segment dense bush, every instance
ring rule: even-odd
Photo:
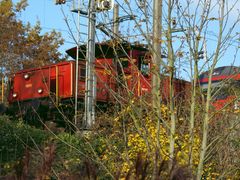
[[[43,178],[78,179],[83,177],[87,177],[102,179],[127,178],[137,179],[152,178],[155,167],[161,179],[174,179],[175,176],[188,177],[195,176],[195,174],[199,158],[200,141],[199,132],[195,132],[194,144],[192,149],[193,159],[193,164],[192,169],[188,166],[189,156],[189,134],[185,131],[177,131],[175,138],[176,141],[175,146],[176,150],[173,170],[169,172],[168,164],[169,158],[168,150],[169,148],[168,130],[164,125],[160,124],[160,129],[159,136],[157,137],[157,121],[149,114],[136,115],[135,112],[140,112],[136,105],[132,106],[128,106],[116,115],[103,115],[100,121],[92,131],[84,132],[82,131],[74,134],[63,132],[55,134],[49,130],[41,130],[24,124],[20,121],[11,122],[7,116],[0,116],[0,160],[1,170],[0,175],[4,176],[20,174],[23,177],[45,179]],[[235,177],[239,177],[239,161],[235,158],[239,151],[239,138],[236,138],[237,130],[230,134],[228,133],[226,124],[220,126],[217,119],[214,132],[217,134],[212,134],[215,150],[209,157],[205,164],[203,177],[207,179],[211,178],[226,177],[230,178],[233,173]],[[168,123],[168,109],[163,106],[161,110],[166,123]],[[215,128],[222,128],[222,136],[228,138],[213,138],[221,133]],[[223,167],[230,172],[222,175]],[[227,147],[217,141],[223,142],[229,142]],[[160,146],[159,151],[157,145],[157,138],[159,139]],[[154,160],[158,155],[158,161]]]
[[[4,171],[1,173],[7,172],[7,171],[12,169],[12,167],[16,165],[20,161],[24,154],[24,151],[27,149],[31,150],[39,148],[44,141],[49,137],[49,132],[45,131],[31,127],[22,123],[21,121],[15,122],[10,121],[8,116],[0,116],[0,135],[1,139],[0,144],[0,164]]]

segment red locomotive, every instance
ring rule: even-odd
[[[225,66],[214,69],[212,79],[212,94],[213,100],[212,105],[216,108],[214,109],[219,110],[225,107],[226,106],[231,107],[229,108],[239,109],[239,104],[236,100],[236,94],[238,94],[240,83],[240,68],[235,66]],[[207,90],[208,83],[209,79],[209,71],[202,73],[199,78],[200,80],[200,84],[203,91],[204,92],[208,91]]]
[[[96,58],[95,64],[96,88],[96,101],[101,104],[112,103],[116,102],[117,99],[126,97],[127,94],[137,97],[150,94],[151,90],[151,56],[147,48],[140,46],[132,45],[128,43],[124,43],[116,47],[114,47],[107,43],[96,44],[95,56]],[[47,114],[46,112],[53,107],[57,107],[64,104],[72,109],[71,102],[75,102],[73,100],[75,92],[75,61],[68,61],[32,69],[22,70],[14,74],[11,81],[11,88],[9,96],[9,103],[13,106],[22,108],[20,112],[24,114],[30,109],[44,109],[43,113]],[[86,52],[86,45],[80,46],[78,88],[78,98],[83,100],[79,102],[83,103],[85,92],[85,79],[86,61],[84,60]],[[182,80],[175,79],[175,93],[176,97],[182,96],[186,94],[186,87],[190,87],[190,83]],[[165,101],[169,97],[168,92],[168,76],[162,82],[163,86],[162,90]],[[76,47],[66,51],[74,60],[76,56]]]

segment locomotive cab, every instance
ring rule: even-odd
[[[151,77],[150,74],[151,62],[151,58],[149,54],[149,50],[143,46],[138,46],[130,44],[125,42],[121,44],[116,46],[112,46],[112,43],[106,42],[104,43],[100,43],[95,45],[95,73],[97,77],[97,95],[97,100],[105,101],[114,101],[112,96],[111,89],[115,92],[120,91],[116,89],[121,87],[121,91],[127,94],[131,94],[135,96],[140,96],[147,93],[151,93],[150,86]],[[79,49],[79,58],[86,58],[86,45],[82,45]],[[98,94],[102,88],[104,82],[109,88],[105,89],[108,98],[101,98],[103,95]],[[76,59],[76,52],[77,48],[75,47],[65,51],[74,59]],[[107,72],[109,74],[104,76]],[[99,73],[104,72],[106,73]]]

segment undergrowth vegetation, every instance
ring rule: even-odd
[[[192,148],[190,148],[189,139],[189,134],[187,128],[179,128],[175,134],[175,153],[174,166],[169,169],[169,109],[165,106],[161,106],[162,121],[159,127],[153,113],[147,107],[144,111],[137,102],[132,101],[115,115],[103,114],[98,118],[98,122],[92,131],[73,133],[64,132],[56,133],[50,130],[38,129],[24,124],[21,120],[17,121],[10,121],[8,116],[1,116],[0,121],[0,134],[1,138],[0,145],[0,173],[1,177],[10,177],[28,179],[65,179],[79,179],[83,178],[90,179],[163,179],[191,179],[195,177],[197,166],[199,162],[199,155],[201,143],[201,132],[196,129],[194,133],[194,142]],[[239,160],[238,156],[240,143],[240,138],[236,136],[237,130],[230,119],[237,118],[236,113],[231,115],[222,114],[212,122],[211,128],[211,140],[210,144],[214,147],[208,155],[204,167],[204,172],[203,177],[207,179],[216,179],[220,178],[235,179],[239,176]],[[177,123],[183,124],[187,121],[182,114]],[[189,154],[192,154],[193,165],[189,167]],[[227,130],[232,127],[231,133]]]

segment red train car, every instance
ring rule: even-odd
[[[214,68],[212,79],[212,91],[213,100],[212,104],[215,108],[217,111],[225,107],[223,106],[227,106],[231,108],[237,109],[239,108],[239,104],[236,100],[237,89],[239,89],[240,85],[240,68],[235,66],[222,66],[224,67],[219,67],[215,69]],[[203,92],[207,90],[209,78],[209,71],[202,73],[199,78],[201,88],[203,89]]]
[[[96,59],[94,66],[95,66],[96,86],[96,99],[97,103],[113,103],[120,98],[123,99],[132,95],[136,97],[146,95],[150,95],[151,89],[151,56],[148,49],[142,46],[137,46],[126,43],[121,44],[119,47],[114,47],[107,43],[102,43],[100,44],[96,44],[96,51],[95,55]],[[39,106],[43,106],[47,108],[55,107],[59,104],[68,104],[72,102],[75,95],[75,61],[68,61],[37,68],[29,69],[20,71],[14,74],[11,81],[11,89],[9,95],[9,103],[19,107],[19,102],[24,110],[30,107],[34,107],[36,110]],[[85,66],[86,45],[81,45],[79,51],[79,62],[78,93],[78,97],[83,103],[85,92],[85,78],[86,64]],[[175,93],[176,97],[182,97],[186,95],[186,90],[190,85],[190,83],[182,80],[174,79],[175,89]],[[162,82],[162,91],[164,99],[167,100],[169,96],[168,91],[169,82],[167,77],[165,77]],[[71,48],[67,52],[74,60],[76,57],[76,48]]]

